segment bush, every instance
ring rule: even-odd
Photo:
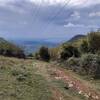
[[[39,54],[40,59],[45,61],[49,61],[50,60],[50,56],[49,51],[47,47],[41,47],[38,54]]]
[[[76,72],[78,70],[79,64],[79,58],[72,57],[67,60],[67,65],[69,68],[70,69]]]
[[[85,75],[87,75],[93,78],[100,78],[100,56],[93,54],[86,54],[82,56],[80,60],[80,68],[81,68],[80,72]]]
[[[39,58],[40,58],[38,53],[37,52],[34,54],[34,58],[37,60],[39,60]]]
[[[14,45],[9,44],[9,45],[6,46],[6,45],[1,46],[0,44],[0,55],[11,57],[24,58],[25,58],[25,56],[24,51],[20,48]]]
[[[77,48],[71,45],[66,45],[68,46],[62,46],[62,47],[59,52],[58,56],[60,56],[57,58],[61,59],[66,60],[71,57],[79,57],[80,54]]]
[[[88,40],[89,46],[89,50],[91,53],[95,53],[100,50],[100,32],[92,32],[88,34]]]
[[[51,60],[57,60],[58,56],[59,47],[55,47],[57,48],[51,48],[49,49]]]
[[[81,44],[80,45],[79,49],[81,53],[88,53],[89,52],[88,41],[87,40],[83,40]]]
[[[79,66],[79,59],[74,57],[72,57],[67,60],[67,64],[70,66]]]

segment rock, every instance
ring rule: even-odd
[[[59,80],[63,78],[61,77],[55,77],[55,79]]]
[[[89,98],[89,95],[88,94],[84,94],[85,97],[88,98]]]
[[[82,91],[79,91],[79,94],[82,94]]]
[[[68,87],[70,88],[73,87],[73,84],[70,83]]]
[[[99,100],[99,98],[100,97],[96,96],[96,99]]]
[[[99,97],[97,96],[92,96],[93,99],[98,100],[99,100]]]

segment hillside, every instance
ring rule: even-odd
[[[0,96],[0,100],[89,100],[87,99],[90,98],[88,95],[91,94],[91,96],[95,98],[99,98],[100,95],[99,94],[100,89],[99,84],[100,86],[100,81],[98,81],[98,84],[96,84],[97,82],[95,81],[90,83],[90,82],[83,79],[74,73],[70,71],[68,71],[58,66],[54,65],[54,63],[50,63],[34,60],[27,60],[11,58],[3,57],[0,56]],[[89,99],[90,100],[100,100],[98,99]],[[84,87],[84,91],[83,89]]]
[[[2,38],[0,38],[0,55],[9,56],[22,57],[24,56],[24,53],[22,49],[14,44]]]
[[[86,37],[87,36],[83,35],[79,34],[81,35],[77,35],[73,37],[69,40],[66,42],[74,42],[81,39]]]
[[[51,49],[46,48],[48,47],[42,47],[32,59],[21,59],[9,57],[0,56],[0,100],[99,100],[100,98],[100,56],[98,52],[95,50],[100,50],[100,40],[100,36],[99,32],[92,32],[94,33],[90,33],[87,37],[87,41],[84,37],[76,39],[74,42],[69,42],[62,44],[58,47]],[[56,53],[56,59],[53,59]],[[6,40],[1,40],[4,41],[6,45]],[[80,43],[80,45],[74,45],[77,44]],[[90,49],[92,51],[87,51]],[[89,48],[93,48],[92,50]],[[89,46],[87,44],[88,42]],[[53,54],[53,56],[50,55]]]
[[[17,46],[9,42],[3,38],[0,38],[0,49],[8,49],[12,48],[19,49]]]

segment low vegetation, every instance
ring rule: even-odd
[[[41,47],[38,52],[38,53],[35,54],[35,58],[38,59],[45,61],[49,61],[50,60],[50,56],[48,48],[43,46],[44,47]]]
[[[36,61],[30,60],[26,60],[14,58],[4,57],[0,56],[0,100],[52,100],[51,97],[51,93],[49,89],[48,85],[44,77],[38,74],[36,74],[36,70],[33,65],[33,63]]]
[[[16,59],[19,58],[25,58],[24,51],[20,48],[2,39],[1,38],[0,47],[0,100],[57,100],[61,99],[66,100],[66,99],[71,100],[84,100],[91,99],[91,96],[99,98],[99,94],[98,94],[100,90],[99,85],[100,87],[100,32],[91,32],[86,36],[80,39],[78,36],[78,40],[71,41],[64,43],[58,47],[50,49],[46,47],[41,47],[37,53],[28,55],[29,58],[36,58],[34,59]],[[92,81],[90,82],[82,79],[84,75],[85,76]],[[12,57],[18,57],[16,58],[10,58]],[[60,67],[64,67],[66,69],[64,69]],[[41,61],[34,60],[37,59]],[[4,57],[4,56],[8,56],[9,57]],[[94,99],[92,100],[96,100],[98,99]],[[93,91],[94,94],[92,94]],[[42,62],[45,61],[47,62]]]
[[[5,56],[12,57],[25,58],[25,55],[23,50],[17,46],[7,41],[2,38],[0,38],[0,55]]]
[[[58,47],[54,48],[48,50],[48,49],[43,47],[41,48],[40,49],[36,57],[39,58],[39,57],[43,59],[41,60],[45,60],[48,59],[46,60],[60,61],[60,63],[62,63],[65,67],[66,65],[68,69],[70,69],[78,73],[79,74],[83,75],[87,75],[89,77],[96,79],[100,79],[100,32],[92,32],[88,33],[88,35],[80,38],[79,39],[79,36],[77,40],[73,40],[71,43],[71,41],[64,43]],[[69,65],[69,68],[68,67]]]

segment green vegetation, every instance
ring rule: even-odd
[[[17,46],[11,43],[10,43],[2,38],[0,38],[0,55],[12,57],[25,58],[25,55],[23,50]]]
[[[23,50],[16,46],[1,38],[0,45],[0,55],[0,100],[57,100],[62,99],[67,100],[87,100],[87,98],[83,95],[85,94],[80,94],[82,90],[78,91],[77,92],[77,87],[74,88],[74,82],[76,87],[77,86],[87,89],[91,86],[95,93],[96,92],[100,91],[100,40],[100,32],[92,32],[87,35],[87,36],[82,36],[80,40],[79,36],[78,35],[77,39],[71,42],[71,41],[64,43],[58,47],[49,49],[46,47],[41,47],[37,53],[28,55],[28,58],[36,58],[31,60],[27,59],[22,59],[3,57],[4,56],[23,58],[25,57]],[[92,81],[88,82],[87,80],[84,80],[84,77]],[[61,68],[62,64],[63,65],[65,69]],[[54,61],[54,64],[53,62],[51,63],[47,61],[49,61]],[[37,59],[41,61],[34,60]],[[42,62],[45,61],[47,62]]]
[[[43,46],[43,47],[40,48],[38,53],[35,54],[35,58],[38,59],[45,61],[49,61],[50,60],[50,56],[48,48]]]
[[[93,78],[98,79],[99,78],[100,80],[100,56],[99,56],[95,54],[86,54],[82,56],[80,60],[80,64],[81,70],[80,69],[81,74],[84,73],[82,74],[87,75]]]
[[[71,45],[63,45],[61,48],[61,50],[59,50],[59,56],[58,54],[59,57],[57,58],[65,60],[71,57],[79,57],[80,54],[77,48]]]
[[[46,81],[43,76],[42,76],[38,74],[36,74],[36,70],[33,65],[34,61],[30,60],[25,60],[13,58],[9,58],[1,57],[0,55],[0,100],[52,100],[51,97],[51,93],[49,89],[49,87]]]
[[[100,79],[100,32],[91,32],[86,36],[82,36],[80,39],[79,37],[74,39],[73,37],[72,41],[66,42],[59,46],[59,47],[48,50],[50,51],[50,56],[51,58],[49,59],[56,61],[54,60],[58,61],[65,66],[67,66],[68,69],[70,69],[78,73],[79,75],[81,72],[82,76],[83,74],[88,76],[89,77],[96,79]],[[69,65],[69,68],[68,67]]]
[[[88,39],[89,51],[92,53],[98,53],[96,52],[100,51],[100,32],[93,32],[89,34],[88,35]]]
[[[88,53],[89,51],[88,43],[87,40],[82,40],[82,42],[79,47],[80,52],[84,54],[84,53]]]

